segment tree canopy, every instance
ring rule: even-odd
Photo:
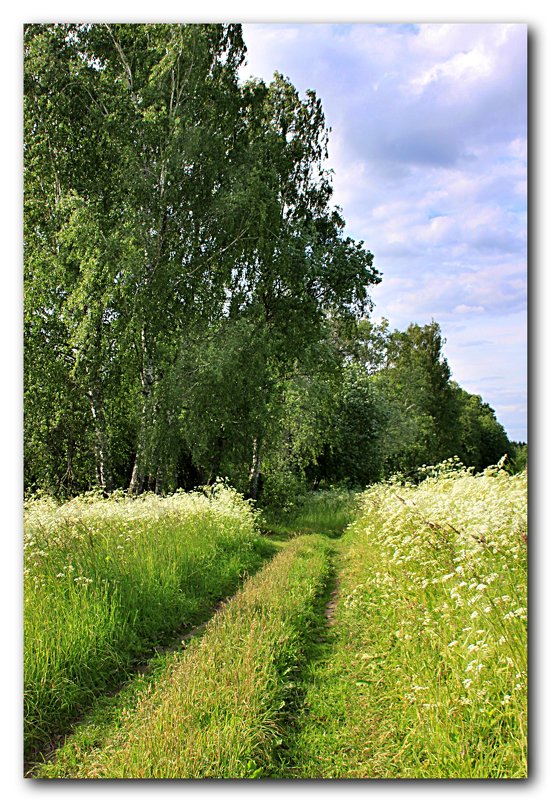
[[[167,491],[208,482],[221,475],[252,496],[273,493],[292,481],[365,483],[455,453],[478,468],[499,457],[509,444],[490,407],[452,383],[437,323],[397,332],[370,323],[370,288],[382,279],[365,244],[347,237],[341,211],[332,205],[331,177],[326,165],[329,134],[320,100],[311,89],[302,98],[288,78],[276,73],[271,82],[238,80],[246,52],[240,25],[231,24],[31,24],[24,29],[25,486],[28,490],[45,489],[63,496],[89,488]]]

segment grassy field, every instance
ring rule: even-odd
[[[66,726],[75,710],[90,709],[51,761],[35,766],[33,777],[262,778],[523,778],[527,770],[527,474],[511,476],[496,467],[476,476],[453,460],[426,470],[419,484],[392,482],[372,486],[360,494],[339,491],[311,494],[278,519],[257,513],[234,492],[220,487],[209,496],[179,494],[169,498],[77,500],[59,509],[35,502],[27,512],[26,604],[28,740]],[[121,668],[129,669],[136,654],[186,623],[206,618],[214,600],[233,591],[243,577],[276,551],[276,555],[207,621],[204,630],[165,654],[158,654],[116,694],[104,694]],[[258,535],[261,529],[271,533],[269,540]]]
[[[179,494],[163,499],[150,494],[135,499],[115,495],[107,501],[90,495],[60,506],[46,500],[28,502],[25,512],[24,674],[25,678],[25,752],[27,759],[41,749],[47,749],[51,739],[86,709],[97,695],[116,686],[148,651],[172,638],[175,632],[204,619],[217,601],[232,593],[246,574],[257,569],[274,548],[258,534],[255,517],[249,505],[231,490],[218,486],[208,494]]]
[[[452,778],[488,778],[525,777],[527,773],[527,633],[526,474],[512,477],[499,470],[473,476],[449,464],[418,486],[377,485],[364,492],[360,515],[340,544],[339,598],[332,635],[303,678],[304,706],[290,750],[289,777]]]

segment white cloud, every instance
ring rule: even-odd
[[[420,74],[411,78],[409,84],[415,94],[420,94],[432,83],[448,83],[448,91],[453,83],[453,95],[470,91],[472,83],[476,83],[482,76],[491,74],[494,63],[493,59],[484,47],[478,46],[470,50],[457,53],[445,60],[434,64]],[[449,96],[447,102],[451,102],[453,98]]]
[[[482,306],[470,306],[466,304],[460,304],[454,308],[453,313],[462,315],[475,313],[476,314],[483,313],[486,309]]]

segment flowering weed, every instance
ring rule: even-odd
[[[477,475],[449,461],[416,486],[390,483],[373,486],[364,493],[359,517],[343,537],[340,598],[336,615],[335,640],[331,660],[313,668],[300,735],[295,749],[296,776],[355,777],[525,777],[527,772],[527,634],[526,474],[511,476],[496,468]]]

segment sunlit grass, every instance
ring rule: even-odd
[[[53,762],[37,769],[43,777],[523,778],[527,773],[527,582],[527,474],[511,476],[496,468],[475,476],[451,460],[435,469],[426,468],[420,485],[386,482],[359,494],[316,494],[286,516],[279,535],[281,552],[211,619],[204,632],[181,651],[158,659],[154,674],[133,683],[120,697],[97,707],[97,718],[78,729]],[[39,652],[43,677],[60,677],[60,654],[79,654],[79,672],[57,686],[31,685],[31,699],[68,700],[78,709],[84,694],[99,695],[99,683],[127,658],[135,639],[147,639],[147,616],[160,623],[148,599],[161,598],[164,612],[189,603],[184,619],[192,621],[197,598],[188,598],[189,587],[209,596],[229,578],[236,584],[247,560],[258,563],[263,548],[256,534],[256,515],[233,491],[219,490],[213,498],[183,496],[165,500],[150,497],[136,504],[122,497],[117,515],[110,502],[74,502],[74,508],[47,512],[39,505],[28,513],[27,581],[33,589],[34,627],[44,622],[50,638]],[[329,626],[322,612],[332,586],[330,562],[336,551],[338,604]],[[129,621],[121,615],[121,599],[143,599],[145,609]],[[66,623],[48,604],[50,597],[67,613]],[[103,553],[102,574],[91,574],[95,558]],[[175,565],[180,565],[188,580],[177,586]],[[145,589],[138,591],[129,578],[142,576]],[[333,539],[352,517],[356,518],[341,539]],[[130,519],[135,530],[129,541],[123,527]],[[60,632],[59,654],[52,646],[55,631]],[[296,535],[311,528],[330,535]],[[59,565],[74,565],[69,578]]]
[[[527,635],[526,474],[511,476],[493,469],[475,477],[450,465],[418,486],[377,485],[364,493],[360,517],[343,538],[340,574],[340,597],[331,648],[319,661],[311,665],[305,683],[305,707],[292,751],[292,775],[306,777],[427,777],[484,778],[525,777],[527,773]]]
[[[236,778],[265,776],[272,773],[284,733],[285,709],[296,671],[303,661],[310,628],[315,620],[317,600],[324,587],[329,569],[329,547],[326,539],[308,534],[295,539],[220,610],[209,623],[202,638],[194,641],[182,653],[173,655],[150,688],[144,689],[115,729],[101,746],[77,751],[42,769],[41,776],[124,778]]]
[[[121,494],[104,501],[94,496],[81,497],[59,507],[47,499],[26,504],[25,537],[24,671],[25,675],[25,749],[27,757],[47,744],[100,693],[120,681],[140,655],[170,637],[174,630],[190,625],[205,616],[216,600],[230,594],[248,571],[256,570],[270,549],[258,534],[255,516],[248,504],[234,492],[219,486],[208,495],[180,493],[163,499],[150,494],[134,500]]]

